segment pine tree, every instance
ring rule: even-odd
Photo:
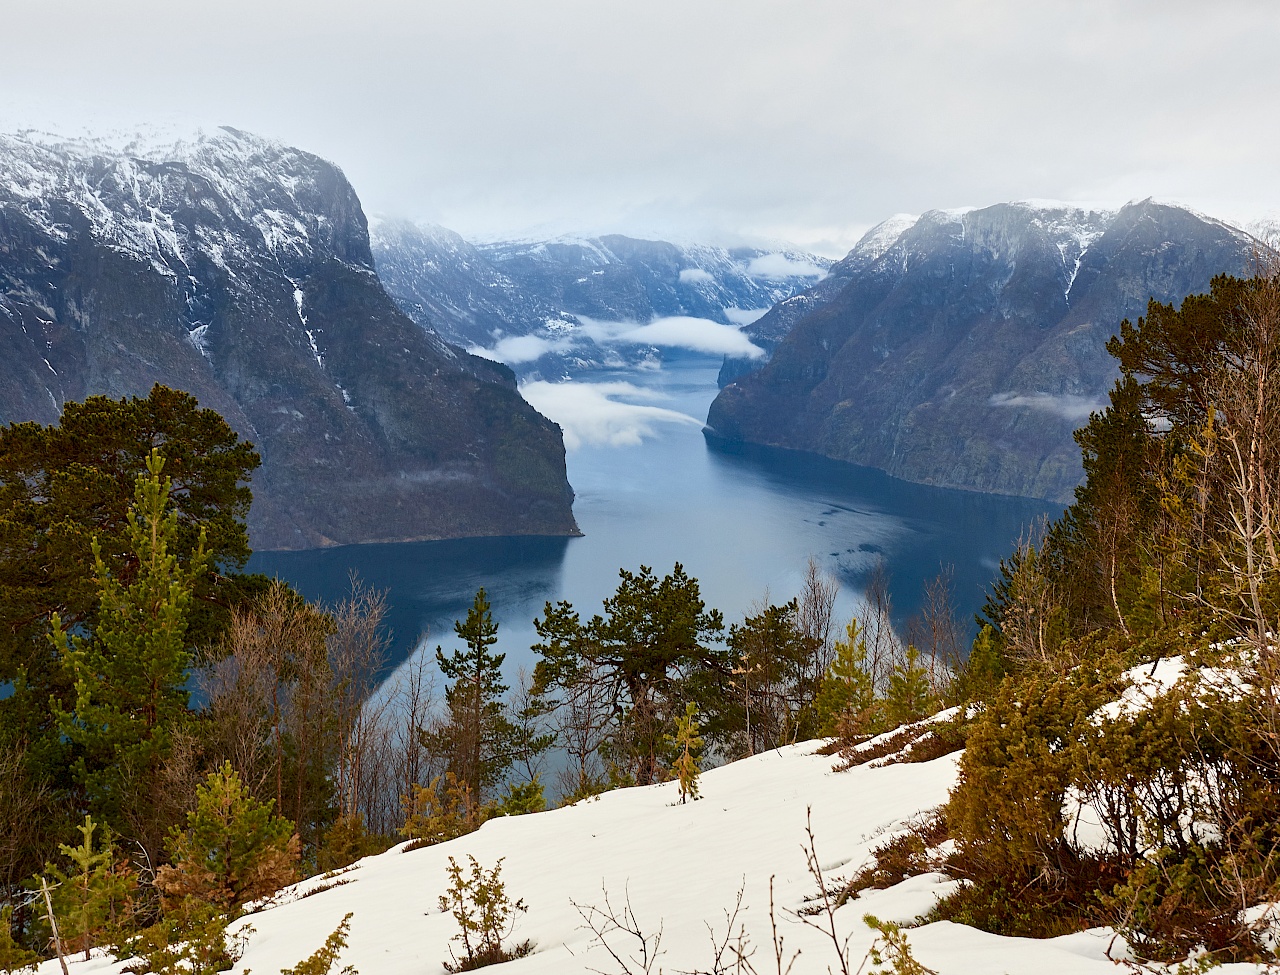
[[[727,644],[736,659],[734,684],[741,696],[742,715],[734,721],[741,724],[746,745],[744,752],[750,754],[787,744],[813,733],[812,703],[817,693],[815,674],[822,664],[814,664],[821,642],[805,634],[799,614],[799,603],[794,599],[783,605],[767,605],[759,612],[730,627]]]
[[[916,721],[928,715],[932,701],[928,672],[922,664],[919,650],[912,645],[908,645],[902,659],[895,666],[890,675],[885,697],[886,716],[891,727]]]
[[[835,643],[835,658],[823,680],[816,703],[820,735],[833,736],[841,719],[868,714],[875,704],[875,688],[872,676],[867,668],[867,648],[864,635],[857,619],[853,617],[847,625],[844,639]],[[878,730],[870,727],[866,731]]]
[[[196,598],[190,603],[186,638],[188,647],[211,646],[227,621],[230,607],[259,584],[238,573],[251,553],[245,520],[252,500],[248,482],[260,458],[214,410],[201,409],[193,396],[156,385],[147,397],[116,400],[101,396],[66,403],[58,424],[14,423],[0,428],[0,647],[0,686],[10,691],[0,699],[0,741],[23,744],[21,761],[30,780],[49,784],[59,795],[44,822],[67,840],[86,811],[72,764],[77,758],[58,714],[75,712],[76,682],[62,645],[48,640],[53,614],[59,615],[59,628],[86,637],[96,630],[101,605],[93,542],[96,538],[101,559],[119,582],[131,583],[141,569],[127,516],[136,499],[137,479],[157,445],[165,458],[165,474],[173,478],[169,504],[178,512],[176,536],[167,540],[168,551],[188,568],[203,538],[211,569],[196,580]],[[25,850],[9,881],[39,871],[57,845]]]
[[[34,971],[40,960],[39,955],[26,949],[13,938],[13,906],[0,907],[0,972],[17,973],[28,970]]]
[[[438,897],[440,912],[450,912],[461,930],[452,940],[462,944],[464,956],[444,964],[448,972],[467,971],[525,956],[532,950],[532,943],[527,941],[508,949],[502,943],[511,935],[516,916],[528,910],[522,899],[511,900],[501,879],[501,858],[488,872],[469,854],[469,872],[464,874],[463,868],[452,856],[446,869],[450,882],[446,893]]]
[[[147,460],[147,474],[137,479],[134,505],[128,515],[128,533],[138,568],[135,580],[125,585],[118,564],[109,565],[96,539],[93,546],[100,609],[97,627],[91,639],[68,635],[55,613],[51,639],[76,679],[74,708],[56,711],[61,730],[76,752],[75,775],[91,807],[112,823],[138,824],[148,818],[154,781],[171,746],[173,732],[187,720],[189,697],[186,684],[191,661],[186,639],[194,583],[207,569],[207,556],[202,542],[184,566],[170,550],[178,531],[178,512],[167,509],[172,480],[160,475],[166,463],[157,448]]]
[[[406,813],[406,820],[400,831],[403,836],[414,842],[414,848],[447,841],[477,830],[485,819],[467,783],[460,781],[451,770],[443,776],[436,776],[429,785],[413,784],[410,795],[401,795],[401,801]]]
[[[699,798],[699,788],[698,781],[701,770],[700,761],[704,743],[702,738],[698,736],[697,707],[693,702],[687,702],[683,717],[677,718],[675,734],[668,739],[675,749],[677,754],[671,768],[680,784],[680,800],[683,805],[690,798],[695,800]]]
[[[352,913],[348,912],[337,927],[326,939],[323,945],[309,957],[291,968],[281,970],[281,975],[329,975],[337,961],[341,951],[347,947],[347,939]],[[345,966],[341,971],[341,975],[359,975],[353,966]]]
[[[546,801],[542,786],[537,777],[522,784],[508,784],[507,793],[497,810],[499,815],[509,816],[522,815],[545,811]]]
[[[260,897],[268,896],[295,879],[300,844],[290,821],[272,814],[273,802],[262,803],[251,797],[228,761],[197,788],[197,808],[188,814],[186,830],[172,829],[166,847],[171,863],[159,869],[155,883],[170,904],[192,897],[228,912]]]
[[[485,590],[481,587],[465,620],[455,622],[455,631],[465,644],[465,649],[456,650],[447,657],[439,646],[436,652],[437,663],[443,675],[452,682],[446,693],[449,721],[446,727],[431,737],[429,745],[449,754],[453,771],[466,783],[477,802],[500,781],[514,760],[519,731],[505,715],[502,699],[509,687],[502,680],[501,667],[506,655],[492,653],[490,649],[497,641],[498,624],[494,621]]]
[[[713,644],[725,630],[721,612],[706,607],[697,581],[677,562],[671,573],[659,579],[650,567],[641,565],[638,574],[621,568],[616,593],[603,602],[603,612],[584,624],[570,602],[546,603],[543,617],[533,622],[542,642],[532,648],[542,657],[535,669],[535,689],[540,693],[559,688],[567,699],[580,692],[598,694],[612,708],[612,727],[603,750],[618,777],[644,786],[659,780],[661,756],[673,717],[684,702],[693,700],[709,718],[705,730],[719,741],[727,739],[732,729],[724,717],[732,708],[726,686],[734,665],[731,651]]]
[[[92,947],[110,939],[127,922],[133,894],[137,886],[136,872],[118,860],[109,829],[104,829],[101,842],[95,842],[94,835],[100,825],[87,815],[83,824],[77,827],[82,837],[81,843],[74,847],[60,843],[60,851],[70,862],[65,869],[52,865],[47,866],[54,909],[61,935],[69,949],[83,951],[87,961]]]
[[[954,701],[963,702],[985,699],[1001,681],[1007,672],[1007,664],[999,638],[992,626],[984,624],[972,645],[968,656],[959,670],[950,690],[950,695]]]

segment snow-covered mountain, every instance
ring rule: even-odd
[[[1073,433],[1104,400],[1117,371],[1104,346],[1123,319],[1144,315],[1149,299],[1172,303],[1207,289],[1214,274],[1250,274],[1263,243],[1247,232],[1187,208],[1148,200],[1108,209],[1031,201],[975,209],[930,211],[917,218],[896,218],[874,229],[813,288],[782,303],[745,330],[755,343],[775,349],[768,363],[728,361],[721,377],[727,384],[711,408],[708,424],[721,438],[813,451],[924,483],[1067,501],[1083,473]]]
[[[385,287],[407,314],[455,343],[505,361],[523,375],[559,378],[579,369],[639,362],[660,355],[656,346],[610,340],[623,326],[642,327],[660,319],[699,319],[735,329],[764,314],[770,307],[823,277],[831,261],[792,249],[730,248],[634,239],[618,235],[533,241],[507,241],[474,245],[444,228],[390,221],[375,223],[372,232],[374,258]]]
[[[62,403],[95,394],[143,395],[157,382],[189,391],[255,444],[263,456],[250,526],[255,547],[274,548],[458,535],[575,532],[559,430],[520,399],[508,369],[463,353],[404,316],[383,290],[374,269],[364,214],[356,194],[338,168],[314,155],[230,129],[174,143],[125,146],[34,135],[0,136],[0,422],[57,420]]]

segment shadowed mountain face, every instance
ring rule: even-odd
[[[562,379],[582,369],[629,366],[661,359],[658,350],[646,344],[610,344],[600,323],[643,325],[667,317],[701,318],[735,328],[763,314],[776,303],[798,292],[824,273],[831,261],[801,252],[675,244],[620,236],[471,244],[445,228],[390,221],[375,224],[372,234],[374,259],[386,289],[409,316],[465,348],[483,348],[529,378]]]
[[[1104,346],[1123,319],[1144,315],[1149,298],[1172,303],[1206,289],[1215,273],[1248,273],[1260,244],[1242,231],[1181,208],[1144,201],[1108,213],[1067,207],[1006,204],[964,212],[937,212],[877,228],[813,290],[779,305],[749,330],[778,343],[769,364],[726,385],[709,410],[710,437],[781,446],[875,467],[916,482],[1066,501],[1083,474],[1072,432],[1103,404],[1117,372]]]
[[[338,169],[317,157],[229,129],[211,137],[139,154],[0,136],[0,421],[56,422],[63,403],[95,394],[143,395],[157,382],[189,391],[258,447],[264,461],[252,484],[255,496],[250,527],[254,547],[283,549],[363,542],[503,534],[575,534],[560,430],[521,400],[509,369],[462,352],[407,318],[383,290],[374,271],[365,217],[352,188]]]

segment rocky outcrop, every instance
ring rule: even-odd
[[[1169,302],[1205,290],[1215,273],[1247,273],[1260,243],[1247,233],[1188,210],[1147,200],[1110,212],[1016,203],[966,211],[933,211],[903,225],[886,247],[882,226],[876,246],[853,251],[819,287],[779,306],[758,324],[781,333],[768,365],[725,386],[708,412],[709,437],[799,449],[869,466],[921,483],[1066,501],[1083,474],[1072,432],[1103,404],[1117,371],[1104,345],[1123,319],[1144,315],[1149,298]]]
[[[143,395],[157,382],[188,391],[221,414],[260,451],[264,463],[252,482],[251,542],[266,549],[494,534],[576,534],[560,430],[522,400],[508,368],[464,353],[406,317],[385,293],[374,270],[366,221],[356,194],[337,167],[309,154],[229,129],[161,149],[126,152],[23,136],[0,139],[0,421],[56,422],[63,403],[93,395]]]

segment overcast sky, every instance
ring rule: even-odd
[[[1095,2],[889,0],[451,0],[5,0],[5,55],[0,61],[0,114],[62,128],[178,114],[258,132],[318,153],[341,165],[370,211],[441,223],[471,237],[610,231],[725,242],[761,237],[786,238],[837,257],[868,227],[894,213],[1031,198],[1116,202],[1153,195],[1234,219],[1280,211],[1280,70],[1280,4],[1270,0]]]

